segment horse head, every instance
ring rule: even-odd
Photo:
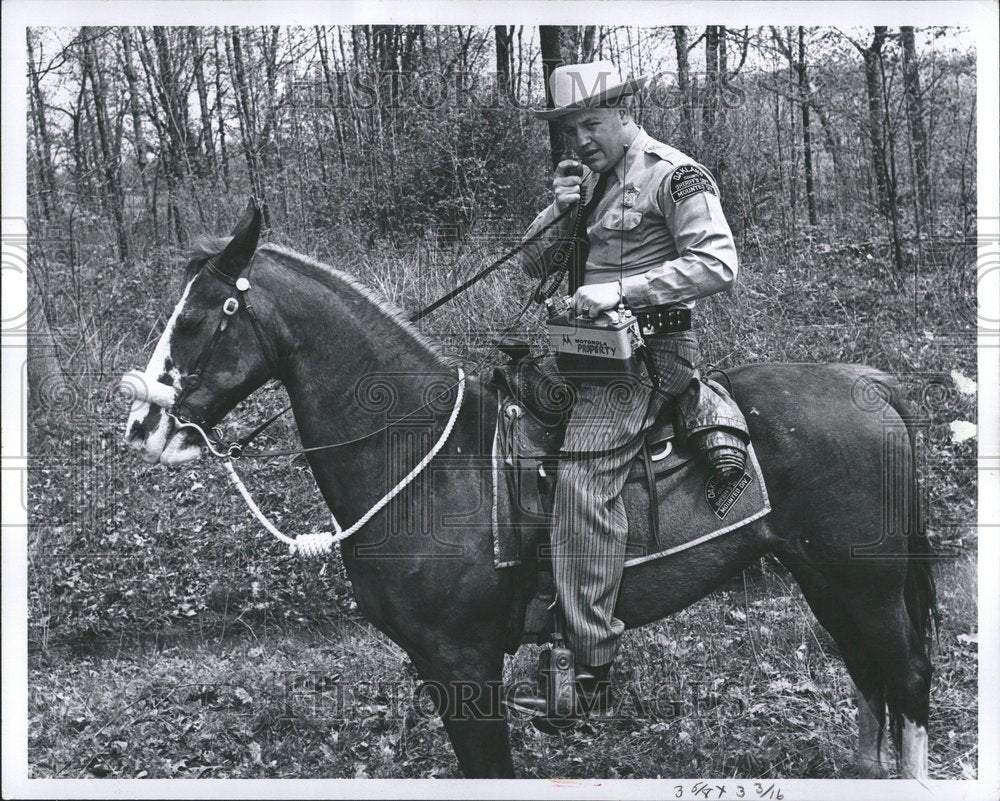
[[[228,243],[219,254],[194,259],[189,267],[192,275],[164,330],[144,371],[131,371],[122,378],[122,386],[133,400],[125,431],[125,443],[140,451],[146,462],[177,465],[199,458],[207,441],[204,435],[238,403],[260,386],[274,373],[271,357],[249,297],[251,265],[256,251],[262,223],[261,211],[252,199]]]

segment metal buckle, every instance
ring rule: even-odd
[[[229,297],[223,304],[223,313],[228,316],[234,315],[239,310],[239,304],[237,299],[233,297]]]
[[[242,456],[243,446],[239,443],[234,442],[228,446],[227,453],[228,458],[233,459],[238,459]]]
[[[672,452],[673,448],[672,440],[667,440],[664,448],[661,452],[649,454],[652,462],[657,462],[662,460],[668,456]]]

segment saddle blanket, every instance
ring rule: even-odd
[[[716,486],[707,468],[693,451],[675,447],[675,436],[652,445],[657,501],[657,512],[651,516],[646,465],[642,453],[634,462],[623,492],[629,527],[625,568],[684,551],[755,521],[771,511],[767,490],[754,449],[749,444],[747,468],[740,479],[722,487]],[[500,414],[494,439],[492,466],[492,519],[495,567],[500,568],[520,565],[526,555],[522,549],[535,547],[539,537],[532,537],[523,529],[546,528],[551,521],[551,477],[557,466],[556,457],[517,458],[518,432],[510,429],[518,423]],[[525,486],[533,477],[538,486]],[[659,525],[654,531],[651,519]]]

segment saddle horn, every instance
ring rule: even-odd
[[[244,215],[234,229],[231,240],[219,257],[216,265],[219,270],[234,279],[238,278],[249,263],[256,250],[262,226],[262,212],[255,199],[251,197]]]

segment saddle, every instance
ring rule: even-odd
[[[532,357],[526,343],[506,340],[498,345],[511,361],[494,369],[492,384],[498,392],[499,410],[495,458],[505,475],[510,526],[496,535],[497,567],[514,567],[517,587],[508,630],[507,650],[512,654],[525,642],[543,644],[550,639],[555,594],[548,543],[561,445],[574,400],[574,387],[560,375],[554,356]],[[730,529],[726,504],[737,506],[745,487],[719,485],[713,472],[721,461],[709,459],[712,455],[739,463],[739,475],[764,487],[755,463],[748,467],[752,475],[743,472],[749,440],[745,419],[733,399],[718,383],[701,378],[702,384],[664,405],[645,437],[644,443],[630,470],[623,493],[629,520],[629,541],[625,560],[654,558],[682,544],[675,539],[689,533],[692,540]],[[703,507],[700,524],[688,532],[678,532],[679,525],[662,526],[663,504],[682,489],[688,503],[676,504],[674,515],[687,522],[699,502]],[[745,511],[737,507],[735,518]]]

